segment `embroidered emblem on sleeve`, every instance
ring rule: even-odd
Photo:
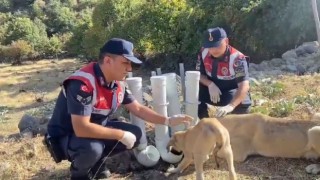
[[[78,94],[77,97],[77,99],[81,104],[86,105],[90,104],[92,101],[92,96],[84,97]]]
[[[241,77],[246,76],[245,67],[245,57],[241,57],[243,58],[239,58],[235,60],[234,65],[235,76],[237,77]]]
[[[80,86],[80,89],[77,94],[76,98],[81,104],[86,105],[90,104],[92,101],[92,93],[89,88],[85,85],[84,84]]]
[[[81,85],[80,90],[81,88],[81,91],[85,92],[90,93],[90,91],[86,85]]]

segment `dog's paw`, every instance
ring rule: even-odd
[[[171,167],[167,169],[167,173],[171,174],[176,173],[178,173],[180,170],[177,168]]]
[[[196,173],[196,180],[204,180],[204,173]]]
[[[307,173],[314,174],[318,174],[320,171],[320,164],[310,164],[312,165],[308,165],[305,169]]]

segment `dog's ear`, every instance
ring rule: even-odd
[[[217,111],[216,107],[207,103],[206,102],[209,117],[212,118],[216,116],[216,109]]]

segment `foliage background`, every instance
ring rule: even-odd
[[[147,63],[143,64],[152,68],[159,67],[169,70],[177,69],[178,63],[184,62],[188,70],[194,68],[196,55],[201,46],[202,34],[207,28],[218,26],[225,28],[229,36],[232,45],[252,58],[252,62],[258,63],[264,60],[279,57],[282,53],[299,45],[303,42],[316,40],[316,34],[311,5],[311,1],[291,0],[275,0],[271,1],[263,0],[143,0],[44,0],[28,0],[24,1],[14,0],[0,0],[0,61],[7,61],[20,62],[25,59],[34,59],[61,56],[83,57],[90,60],[96,59],[99,48],[108,38],[119,37],[127,39],[134,42],[136,53]]]

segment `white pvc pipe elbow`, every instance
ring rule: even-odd
[[[167,111],[166,90],[166,77],[164,76],[152,76],[151,79],[152,92],[153,100],[153,106],[155,111],[160,114],[164,116],[167,116]],[[182,157],[182,155],[176,155],[170,152],[168,152],[166,147],[170,139],[169,134],[168,127],[169,126],[156,124],[155,127],[155,138],[156,146],[158,150],[160,153],[161,158],[165,161],[169,163],[176,163],[180,161]]]
[[[150,146],[145,146],[147,147],[139,151],[139,148],[134,149],[134,154],[136,158],[139,163],[146,167],[151,167],[157,164],[160,158],[160,154],[156,147],[149,145]]]
[[[167,162],[171,164],[177,163],[182,159],[183,155],[184,154],[178,155],[174,154],[171,152],[166,149],[168,148],[166,148],[169,141],[169,138],[168,140],[160,139],[155,139],[156,146],[158,150],[163,161]]]
[[[132,123],[140,128],[142,132],[142,135],[140,139],[140,144],[134,151],[135,156],[138,162],[143,165],[147,167],[150,167],[156,165],[160,158],[160,155],[157,149],[153,146],[147,146],[147,141],[145,129],[145,122],[141,119],[134,115],[130,113],[130,119]],[[133,95],[139,103],[142,103],[142,78],[140,77],[131,77],[126,79],[126,81]]]
[[[198,97],[199,90],[200,72],[198,71],[188,71],[186,72],[185,83],[186,89],[185,104],[186,114],[191,116],[195,119],[194,120],[191,125],[196,125],[198,121],[198,106],[199,102]]]

